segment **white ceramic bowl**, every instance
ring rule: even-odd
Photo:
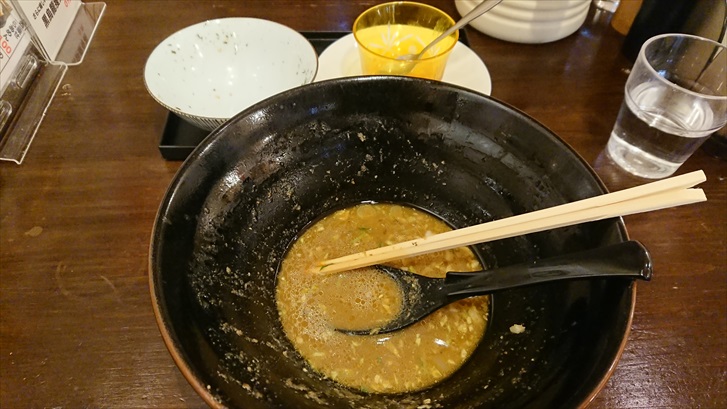
[[[312,82],[318,67],[317,54],[308,40],[296,31],[275,22],[252,18],[225,18],[202,22],[183,29],[169,36],[154,49],[147,61],[144,74],[146,88],[154,99],[162,105],[186,120],[203,129],[212,130],[236,114],[257,102],[283,91]]]
[[[545,43],[554,41],[564,38],[578,30],[585,20],[592,0],[504,0],[487,13],[477,18],[471,23],[472,27],[490,36],[507,41],[521,43]],[[460,14],[464,15],[475,7],[478,1],[472,0],[455,0],[455,6]]]

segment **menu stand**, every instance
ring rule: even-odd
[[[69,66],[73,66],[82,63],[106,7],[102,1],[92,3],[81,3],[70,28],[55,59],[51,60],[44,57],[35,38],[23,52],[19,63],[9,75],[11,76],[7,86],[0,97],[0,160],[9,161],[21,164]],[[20,18],[28,29],[29,23],[21,14]]]

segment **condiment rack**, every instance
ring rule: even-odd
[[[106,7],[103,2],[85,3],[78,0],[41,0],[25,1],[21,4],[19,0],[0,0],[0,160],[10,161],[21,164],[68,68],[82,63]],[[54,21],[61,23],[61,19],[66,19],[68,23],[60,27],[54,25]]]

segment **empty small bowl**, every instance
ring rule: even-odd
[[[223,18],[199,23],[180,30],[164,40],[153,50],[146,63],[144,75],[146,88],[153,98],[163,106],[196,126],[211,131],[239,112],[259,101],[283,91],[312,82],[318,69],[317,55],[313,47],[305,37],[291,28],[271,21],[252,18]]]

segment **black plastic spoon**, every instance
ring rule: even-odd
[[[534,261],[534,262],[475,272],[448,272],[445,278],[429,278],[385,265],[375,265],[374,268],[392,277],[400,287],[402,295],[402,309],[396,317],[380,327],[363,329],[351,329],[337,328],[341,332],[358,335],[386,333],[404,328],[418,321],[443,306],[455,301],[472,296],[487,294],[501,290],[560,280],[592,278],[617,277],[650,280],[652,273],[652,265],[650,255],[644,246],[636,241],[627,241],[622,243],[581,252]]]

